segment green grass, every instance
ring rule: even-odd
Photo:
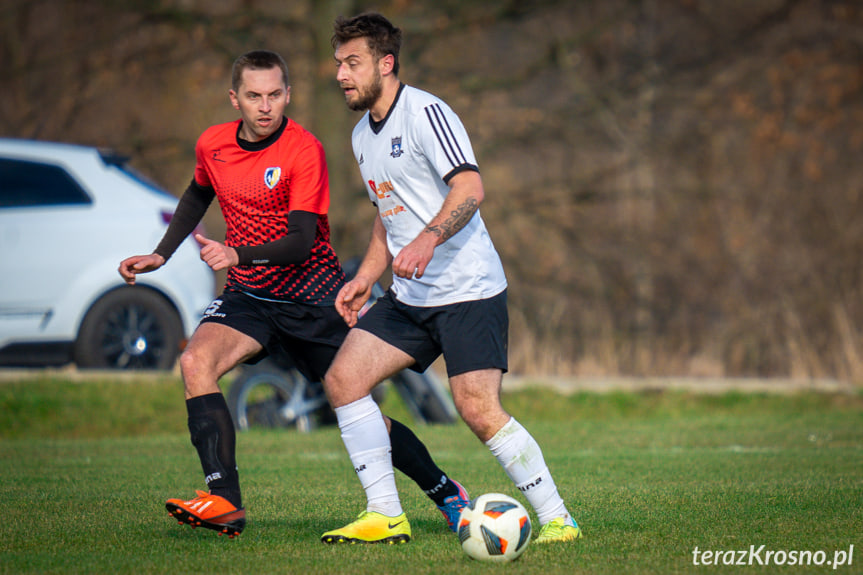
[[[504,403],[538,439],[564,498],[584,529],[586,538],[572,545],[533,546],[513,565],[488,565],[468,560],[430,502],[403,475],[396,476],[415,537],[409,545],[330,547],[319,543],[320,533],[353,519],[365,500],[335,427],[306,434],[262,430],[243,433],[238,438],[238,458],[250,524],[235,541],[178,525],[167,518],[165,498],[190,495],[203,485],[201,469],[186,430],[181,384],[173,377],[118,382],[107,380],[73,383],[47,378],[0,383],[0,573],[343,573],[347,574],[434,573],[827,573],[831,567],[693,566],[692,549],[741,550],[766,545],[766,549],[824,551],[831,560],[835,551],[855,546],[854,563],[835,570],[840,573],[863,573],[863,396],[804,395],[783,396],[743,395],[702,396],[670,393],[559,396],[546,390],[505,394]],[[415,428],[440,465],[476,495],[494,490],[519,497],[497,463],[463,424]],[[388,393],[384,411],[410,422],[394,393]]]

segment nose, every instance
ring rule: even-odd
[[[336,79],[338,82],[342,82],[347,79],[346,67],[344,64],[340,64],[337,68]]]
[[[260,112],[269,112],[272,107],[272,102],[270,96],[263,96],[261,99]]]

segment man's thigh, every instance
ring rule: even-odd
[[[193,357],[196,364],[220,377],[239,364],[259,354],[263,348],[257,340],[229,326],[213,322],[204,322],[197,327],[183,354]]]
[[[339,350],[325,378],[325,386],[332,407],[340,407],[368,395],[377,384],[404,369],[414,364],[414,359],[406,353],[365,330],[354,328],[348,334],[342,346]]]
[[[387,344],[402,351],[414,360],[408,367],[418,372],[424,372],[442,353],[437,340],[427,328],[427,314],[434,314],[435,308],[414,308],[397,301],[392,292],[388,291],[383,297],[379,298],[375,304],[359,321],[356,328],[372,334]]]

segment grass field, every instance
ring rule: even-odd
[[[467,558],[431,503],[404,475],[397,478],[415,538],[409,545],[330,547],[319,543],[320,533],[353,519],[365,502],[335,427],[311,433],[252,431],[238,436],[238,458],[250,524],[238,539],[229,540],[210,531],[177,526],[164,511],[164,499],[190,495],[204,484],[199,463],[188,439],[180,381],[167,376],[147,380],[71,382],[48,378],[0,384],[0,573],[338,573],[351,574],[538,573],[863,573],[863,395],[808,394],[781,396],[729,394],[712,397],[682,393],[558,395],[541,390],[506,394],[503,402],[535,435],[565,499],[584,529],[585,539],[571,545],[531,546],[517,562],[506,565],[481,564]],[[441,466],[477,495],[497,490],[520,498],[497,463],[463,425],[415,428]],[[750,566],[723,566],[730,554],[763,547]],[[386,412],[410,422],[394,393],[383,404]],[[717,559],[704,550],[721,551],[720,565],[700,565]],[[789,566],[791,556],[814,564]],[[774,563],[762,565],[768,551],[774,554]]]

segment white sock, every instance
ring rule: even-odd
[[[351,460],[367,496],[367,511],[374,511],[390,517],[398,516],[403,512],[396,487],[391,456],[391,443],[381,411],[370,394],[354,402],[335,409],[342,438]]]
[[[539,445],[523,426],[512,417],[486,444],[503,467],[506,473],[526,498],[537,514],[540,524],[543,525],[558,517],[564,517],[568,523],[573,521],[563,501],[558,492],[551,474],[546,465]]]

